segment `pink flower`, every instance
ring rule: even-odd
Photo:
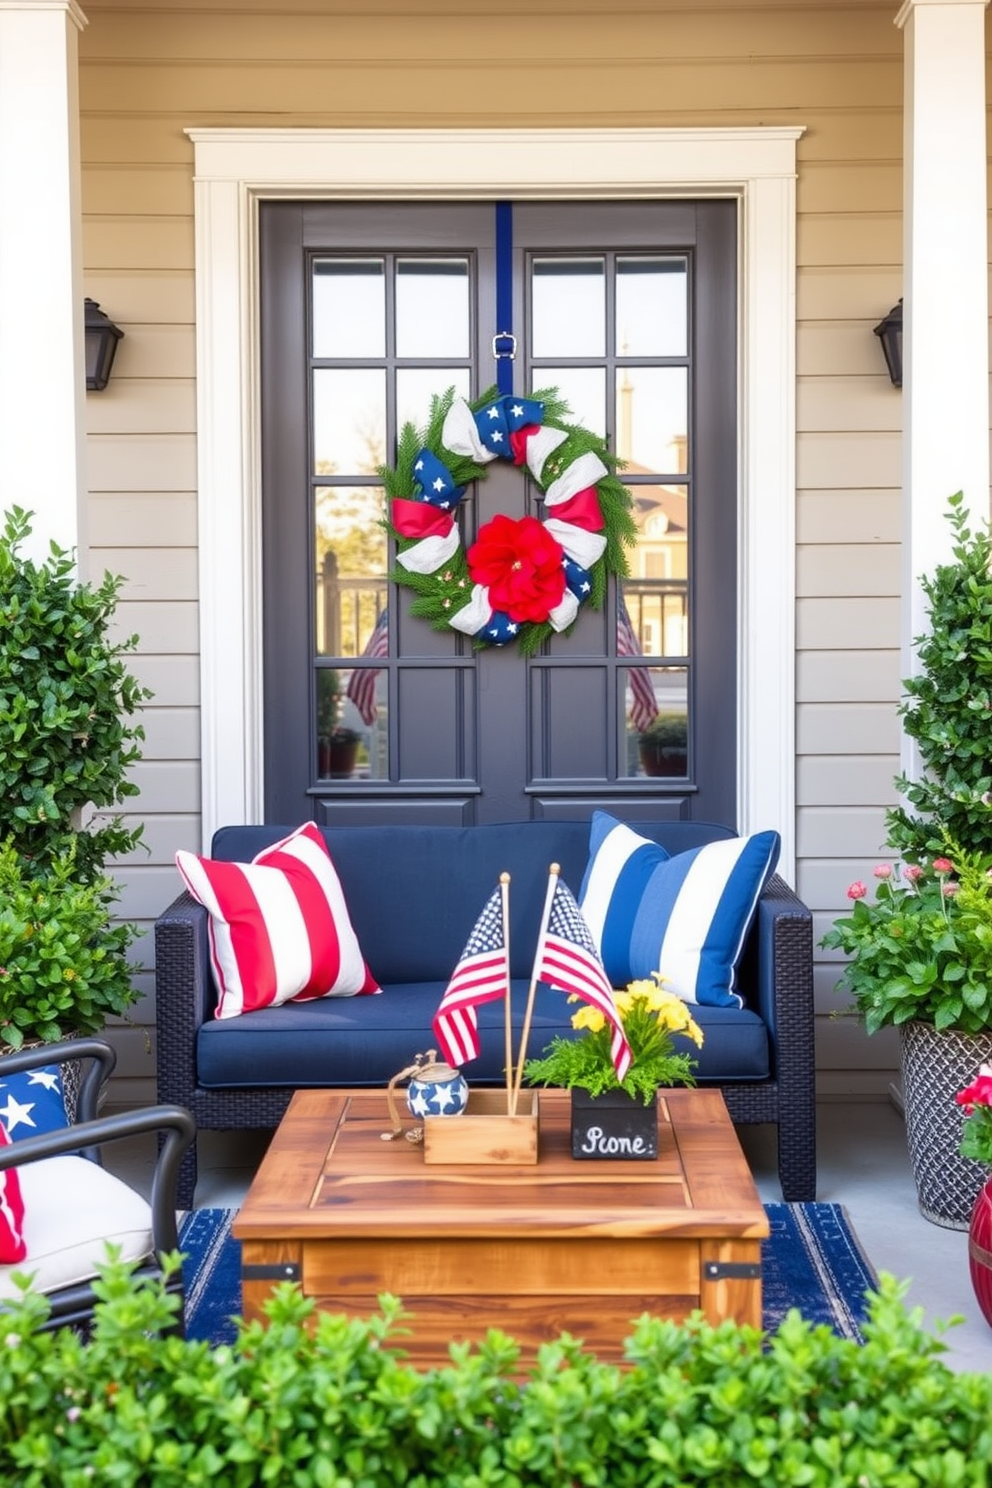
[[[905,866],[903,870],[903,878],[908,882],[912,884],[917,882],[923,875],[924,870],[918,865],[909,864]]]
[[[936,873],[941,875],[950,873],[955,870],[951,861],[944,857],[934,858],[932,866]]]
[[[862,881],[856,881],[849,886],[847,893],[847,897],[853,900],[859,900],[865,898],[868,892],[867,886]]]
[[[874,876],[879,879],[884,880],[889,880],[892,876],[893,870],[891,864],[878,864],[874,870]]]
[[[958,893],[960,885],[956,882],[951,881],[943,884],[941,889],[942,895],[946,898],[955,896]]]
[[[973,1084],[955,1095],[955,1101],[966,1107],[966,1113],[970,1114],[973,1107],[980,1105],[992,1107],[992,1065],[982,1064]]]

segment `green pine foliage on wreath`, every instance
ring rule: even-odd
[[[609,575],[624,579],[629,571],[625,548],[636,543],[637,535],[630,494],[615,472],[624,464],[611,453],[602,437],[569,421],[570,409],[554,387],[524,395],[544,405],[543,426],[565,430],[568,437],[546,460],[537,485],[542,492],[570,463],[589,451],[598,455],[609,473],[596,484],[606,543],[603,555],[590,569],[592,589],[587,602],[598,610],[604,603]],[[442,395],[433,396],[427,425],[420,429],[408,421],[399,436],[396,466],[378,466],[389,508],[393,498],[412,498],[415,486],[414,463],[424,447],[443,461],[458,487],[486,478],[487,468],[469,457],[450,452],[442,443],[443,424],[457,393],[453,386]],[[397,565],[390,573],[391,580],[415,591],[410,612],[441,632],[449,628],[450,616],[465,605],[472,591],[464,542],[440,570],[428,574],[416,573]],[[550,622],[522,624],[517,642],[520,653],[530,657],[556,632]],[[467,406],[476,414],[500,394],[494,385]],[[386,518],[384,524],[402,552],[417,540],[403,538]],[[474,646],[481,648],[487,643],[475,637]]]

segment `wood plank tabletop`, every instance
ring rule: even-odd
[[[251,1186],[232,1231],[240,1240],[318,1236],[389,1237],[429,1228],[453,1237],[550,1236],[711,1236],[761,1239],[768,1234],[767,1219],[719,1090],[678,1090],[659,1093],[659,1154],[657,1160],[575,1160],[570,1154],[568,1093],[541,1090],[539,1156],[536,1166],[424,1164],[422,1148],[404,1139],[382,1140],[390,1128],[385,1091],[305,1090],[296,1093]]]

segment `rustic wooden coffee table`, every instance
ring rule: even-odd
[[[699,1307],[712,1322],[728,1318],[761,1326],[760,1242],[768,1233],[767,1219],[719,1091],[677,1090],[659,1096],[659,1157],[653,1161],[575,1161],[569,1153],[569,1096],[559,1091],[540,1091],[539,1161],[535,1166],[425,1165],[422,1150],[406,1140],[382,1141],[389,1126],[385,1091],[308,1090],[296,1092],[232,1228],[242,1245],[243,1312],[255,1319],[276,1281],[295,1278],[322,1309],[366,1317],[377,1311],[377,1295],[387,1291],[404,1300],[412,1333],[402,1341],[416,1365],[445,1362],[450,1339],[479,1339],[491,1325],[515,1337],[529,1359],[539,1343],[567,1330],[602,1358],[619,1358],[634,1319],[644,1312],[679,1320]]]

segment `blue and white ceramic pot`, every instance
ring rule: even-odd
[[[455,1116],[463,1113],[468,1102],[469,1088],[462,1072],[441,1061],[424,1065],[410,1079],[406,1095],[408,1107],[413,1117],[421,1119],[427,1116]]]

